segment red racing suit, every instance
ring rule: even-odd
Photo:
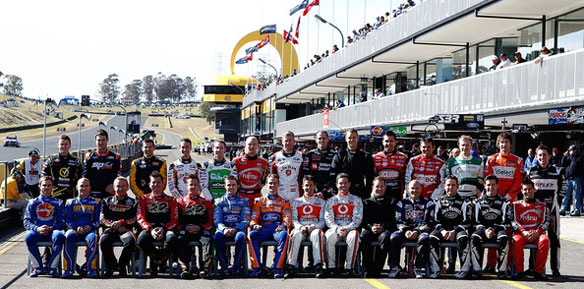
[[[268,163],[266,160],[258,156],[250,157],[248,154],[234,159],[235,170],[239,178],[239,195],[248,199],[251,208],[253,206],[255,198],[261,197],[261,192],[262,184],[267,173]]]
[[[507,154],[497,153],[487,158],[486,166],[485,177],[489,175],[496,175],[499,181],[498,186],[499,190],[498,191],[500,196],[506,198],[511,201],[517,200],[517,195],[520,191],[523,171],[524,162],[522,158],[511,154]]]
[[[164,193],[160,196],[156,197],[153,192],[140,197],[139,202],[138,213],[137,220],[142,229],[148,232],[153,228],[158,227],[163,227],[167,231],[174,231],[178,225],[178,210],[175,198]]]
[[[394,204],[403,199],[404,184],[403,177],[406,169],[408,156],[398,151],[387,153],[383,151],[373,155],[373,161],[376,175],[381,177],[384,179],[386,186],[385,196],[392,198],[392,203]]]
[[[515,272],[519,273],[523,272],[524,258],[523,260],[524,247],[527,242],[522,234],[523,231],[537,230],[540,234],[539,238],[535,242],[538,247],[538,251],[536,255],[536,262],[534,271],[538,273],[544,273],[549,247],[549,240],[545,232],[548,228],[551,220],[547,206],[545,204],[534,199],[529,200],[523,200],[514,202],[512,208],[512,226],[514,230],[513,237],[513,246],[514,264]]]
[[[279,183],[278,194],[289,201],[299,198],[301,195],[301,184],[302,172],[303,156],[301,152],[295,150],[289,154],[283,151],[280,151],[274,154],[270,167],[272,173],[278,175],[279,179]]]
[[[434,200],[440,197],[444,192],[444,180],[447,174],[446,165],[437,155],[430,158],[427,157],[422,154],[415,157],[411,158],[408,164],[404,178],[406,189],[412,180],[418,180],[422,186],[422,197]]]

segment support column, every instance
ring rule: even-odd
[[[544,14],[542,17],[542,47],[545,46],[546,46],[546,17]]]
[[[418,88],[419,88],[419,61],[416,61],[416,82],[415,87]]]
[[[470,51],[469,42],[466,42],[465,47],[465,77],[471,76],[470,75],[470,70],[469,72],[470,64],[469,66],[470,56]],[[478,57],[478,52],[477,55]],[[478,64],[478,61],[477,62]]]

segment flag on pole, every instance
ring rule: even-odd
[[[276,33],[276,24],[271,24],[273,25],[266,25],[260,28],[260,35],[274,33]]]
[[[300,18],[299,16],[296,29],[295,34],[295,38],[298,39],[299,39],[299,29],[301,16]]]
[[[292,29],[290,29],[290,32],[289,32],[285,30],[284,29],[284,33],[283,37],[285,42],[289,42],[290,41],[294,44],[298,44],[298,42],[296,38],[292,35]]]
[[[247,55],[245,59],[248,61],[253,60],[253,52],[251,53],[248,55]]]
[[[297,12],[301,10],[306,8],[308,4],[308,0],[303,0],[300,4],[294,7],[290,10],[290,16],[291,16]]]
[[[246,54],[248,54],[258,51],[258,48],[261,48],[257,46],[259,45],[253,45],[255,46],[250,47],[245,50],[246,52]]]
[[[248,60],[245,59],[245,57],[243,58],[238,59],[235,63],[238,64],[244,64],[248,63]]]
[[[261,48],[270,42],[270,35],[267,35],[263,40],[256,45],[257,49],[256,50]]]
[[[303,16],[306,16],[309,12],[312,6],[318,6],[319,4],[319,0],[314,0],[309,4],[307,5],[303,13]]]

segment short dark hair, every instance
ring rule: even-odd
[[[187,179],[191,179],[196,180],[200,183],[200,180],[198,174],[191,174],[187,176]]]
[[[184,142],[189,143],[192,147],[192,141],[188,138],[182,138],[180,141],[180,142]]]
[[[53,177],[49,176],[44,176],[40,178],[38,186],[40,187],[41,183],[46,181],[50,181],[52,185],[54,185],[54,181]]]
[[[313,175],[305,175],[302,180],[302,184],[303,183],[306,181],[313,181],[311,182],[316,183],[315,179]]]
[[[274,178],[278,180],[278,184],[280,180],[278,175],[271,173],[267,175],[266,178],[266,182],[268,178]]]
[[[347,129],[343,132],[345,133],[345,137],[351,135],[349,134],[356,133],[358,136],[358,133],[356,129],[350,128],[351,129]]]
[[[142,143],[144,144],[145,143],[151,143],[154,147],[154,141],[152,139],[146,138],[148,139],[144,139]]]
[[[350,183],[349,175],[346,173],[339,173],[336,177],[336,181],[337,183],[339,179],[343,178],[347,178],[349,181]]]
[[[534,181],[532,181],[529,179],[524,179],[521,184],[522,186],[525,185],[530,185],[535,188],[535,186],[533,182]]]
[[[458,179],[457,177],[453,175],[450,175],[446,177],[444,182],[445,182],[450,179],[451,180],[455,180],[458,184]]]
[[[497,183],[498,185],[499,181],[499,180],[497,176],[495,175],[488,175],[485,179],[485,181],[494,180],[496,184]]]
[[[164,179],[162,175],[159,171],[153,171],[149,176],[150,179],[156,178],[160,178],[163,182],[164,180]]]
[[[433,138],[429,137],[423,137],[422,139],[421,137],[419,142],[420,144],[422,143],[429,142],[433,144],[431,145],[434,145],[434,141]]]
[[[69,136],[65,135],[61,135],[59,138],[59,140],[67,140],[71,145],[71,140]]]
[[[228,175],[224,180],[224,181],[231,180],[236,182],[237,184],[238,182],[238,178],[236,176],[232,175]]]
[[[397,139],[396,134],[392,131],[391,130],[387,130],[383,135],[383,136],[392,137],[395,139]]]
[[[549,147],[545,145],[541,144],[543,145],[539,145],[536,149],[535,151],[537,152],[539,150],[546,150],[548,154],[551,154],[551,151]]]
[[[98,129],[95,134],[94,139],[98,137],[99,136],[105,136],[109,141],[109,137],[108,134],[105,130],[101,129]]]
[[[378,176],[374,178],[372,182],[372,183],[376,181],[382,182],[385,186],[385,180],[380,176]]]
[[[319,130],[315,135],[315,136],[322,133],[323,135],[324,133],[327,137],[328,139],[329,137],[328,133],[324,130]]]

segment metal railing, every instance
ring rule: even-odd
[[[363,128],[373,125],[403,125],[427,122],[429,117],[441,113],[482,113],[486,115],[507,114],[520,111],[524,112],[560,106],[581,105],[584,100],[584,48],[544,59],[540,64],[529,62],[496,71],[418,89],[330,111],[330,129]],[[299,135],[310,135],[323,128],[323,114],[320,113],[276,124],[276,136],[289,129]]]
[[[274,95],[276,92],[276,81],[273,81],[273,82],[262,90],[260,90],[252,89],[243,99],[242,107],[245,107],[255,102],[263,101]]]

